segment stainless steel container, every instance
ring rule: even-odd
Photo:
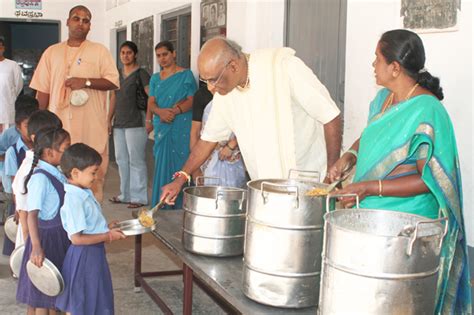
[[[323,233],[323,215],[325,211],[325,197],[312,197],[306,196],[307,191],[316,187],[324,189],[327,185],[314,182],[294,179],[268,179],[251,181],[247,184],[249,189],[248,211],[244,252],[243,277],[243,291],[246,296],[260,303],[279,307],[298,308],[313,306],[318,303]]]
[[[382,210],[355,209],[334,211],[325,215],[325,231],[323,255],[323,264],[319,308],[320,314],[375,314],[404,314],[434,314],[435,299],[442,241],[447,229],[447,221],[443,227],[442,223],[446,218],[434,220],[406,213]]]
[[[224,257],[241,255],[243,251],[245,225],[246,205],[246,191],[242,189],[217,186],[197,186],[184,188],[184,201],[183,205],[184,211],[182,242],[185,249],[192,252],[203,255]]]

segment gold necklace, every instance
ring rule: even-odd
[[[381,113],[382,114],[390,107],[393,105],[394,93],[393,91],[388,98],[386,103],[383,107]],[[416,89],[419,85],[417,82],[410,90],[407,94],[405,98],[405,101],[409,99],[412,95]]]
[[[239,85],[237,85],[237,89],[242,92],[248,90],[250,88],[249,77],[249,54],[244,54],[245,58],[246,58],[247,74],[245,85],[242,87]]]

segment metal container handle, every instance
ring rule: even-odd
[[[196,186],[204,186],[204,180],[207,179],[217,179],[217,186],[220,186],[221,178],[217,177],[209,176],[198,176],[195,178],[195,182]],[[202,185],[199,184],[200,180],[202,180]]]
[[[268,201],[268,191],[265,195],[265,185],[270,186],[277,188],[283,188],[288,190],[288,193],[294,193],[295,195],[295,208],[299,208],[299,191],[298,186],[293,185],[289,185],[277,184],[269,182],[263,181],[261,184],[261,194],[263,201],[265,205]]]
[[[359,197],[357,194],[353,193],[351,194],[328,194],[326,197],[326,213],[329,212],[329,206],[330,200],[334,198],[345,197],[355,197],[356,199],[356,209],[359,209]],[[334,210],[336,210],[335,208]]]
[[[228,189],[224,188],[221,188],[216,191],[215,204],[216,209],[218,209],[218,205],[219,199],[223,199],[223,196],[224,198],[226,192],[231,192],[236,190]],[[240,211],[244,211],[243,207],[242,206],[244,201],[246,201],[246,195],[247,191],[242,191],[242,197],[240,200],[240,205],[239,209]]]
[[[296,179],[300,178],[306,180],[317,181],[319,184],[321,175],[320,172],[316,171],[304,170],[294,169],[290,169],[288,173],[288,179]],[[295,175],[297,176],[292,176],[293,173],[297,174]],[[302,174],[299,176],[297,175]]]
[[[424,224],[431,224],[445,221],[445,227],[442,235],[440,241],[439,248],[438,248],[440,251],[443,243],[443,240],[448,230],[449,222],[447,217],[437,219],[433,220],[428,220],[420,221],[416,222],[415,227],[415,228],[411,237],[408,245],[406,255],[411,256],[413,249],[414,244],[416,240],[418,237],[418,229],[419,225]]]

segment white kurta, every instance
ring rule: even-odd
[[[265,178],[287,178],[289,169],[310,170],[325,173],[327,164],[326,147],[323,125],[337,117],[340,111],[326,89],[310,69],[298,58],[294,56],[294,51],[288,48],[259,50],[251,54],[249,62],[250,89],[243,91],[236,89],[224,96],[216,94],[213,100],[213,107],[201,138],[206,141],[217,142],[227,139],[231,132],[235,133],[249,174],[252,179]]]
[[[15,116],[15,107],[14,105],[17,97],[23,88],[22,71],[19,65],[14,61],[7,59],[2,60],[4,61],[0,61],[0,124],[13,124]]]

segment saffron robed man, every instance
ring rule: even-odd
[[[108,165],[108,130],[106,100],[108,90],[113,90],[119,88],[119,74],[112,57],[106,46],[87,40],[87,36],[90,30],[92,15],[89,9],[84,6],[75,6],[70,10],[66,25],[69,30],[69,36],[66,41],[50,46],[43,54],[33,76],[30,87],[37,91],[37,97],[41,109],[48,109],[58,115],[62,121],[65,129],[71,134],[71,143],[82,142],[92,147],[102,155],[102,163],[99,169],[97,179],[92,189],[97,200],[102,202],[104,179]]]
[[[218,142],[226,140],[232,132],[236,135],[243,158],[251,179],[264,178],[286,178],[290,169],[318,171],[324,176],[327,169],[339,158],[341,145],[341,123],[340,112],[328,92],[311,70],[298,58],[290,48],[267,49],[258,50],[250,54],[243,53],[240,46],[231,40],[219,36],[206,42],[203,46],[198,59],[198,64],[201,80],[207,84],[209,90],[215,92],[213,107],[201,138],[193,148],[189,158],[180,172],[176,173],[172,182],[163,186],[161,198],[172,204],[184,183],[189,180],[189,174],[193,173],[209,156]]]

